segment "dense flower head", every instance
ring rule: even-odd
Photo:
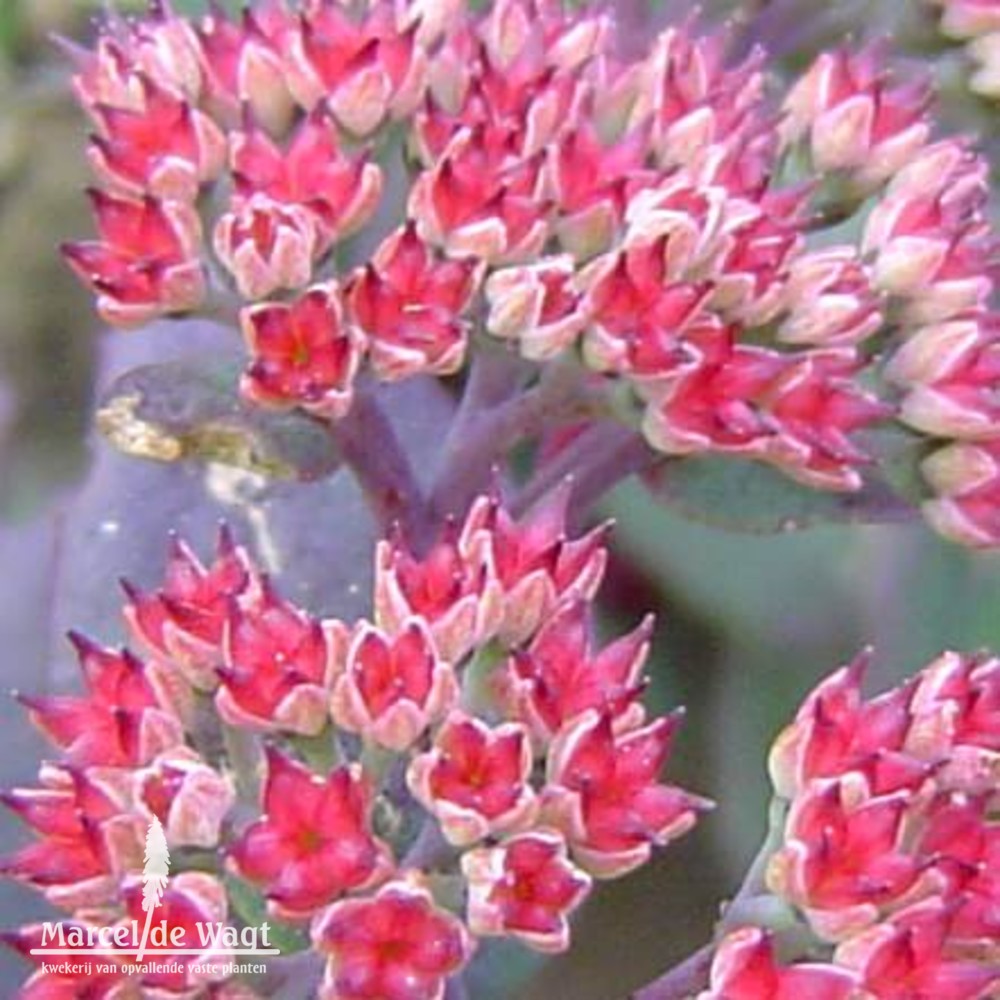
[[[72,922],[117,926],[142,916],[144,844],[149,826],[158,820],[171,855],[200,869],[169,874],[162,901],[167,922],[193,930],[198,921],[256,923],[254,912],[313,949],[326,968],[319,997],[441,1000],[446,982],[472,959],[476,938],[508,937],[545,953],[569,948],[571,916],[589,894],[593,877],[612,878],[637,868],[659,847],[690,829],[707,803],[661,778],[679,717],[648,718],[639,702],[652,622],[601,646],[594,640],[590,607],[604,570],[606,527],[574,536],[566,525],[565,487],[516,518],[497,494],[474,499],[463,522],[448,521],[436,543],[417,557],[398,531],[376,554],[375,623],[318,617],[286,599],[225,528],[220,531],[214,561],[204,563],[184,541],[172,538],[164,582],[149,592],[126,586],[126,623],[149,659],[75,638],[88,693],[22,699],[61,759],[41,768],[37,788],[18,788],[1,799],[36,837],[2,861],[1,873],[39,891]],[[126,947],[109,980],[35,971],[23,996],[113,996],[103,989],[135,989],[200,1000],[245,1000],[235,980],[193,981],[196,954],[164,972],[135,965]],[[35,930],[26,928],[8,939],[16,948],[33,945]],[[970,907],[965,923],[987,919]],[[983,893],[966,877],[964,891]]]
[[[1000,979],[996,963],[998,884],[994,871],[1000,839],[996,813],[998,762],[997,716],[1000,672],[995,657],[945,653],[904,684],[870,700],[861,693],[867,655],[820,683],[773,746],[770,761],[772,780],[783,807],[776,848],[767,867],[767,887],[794,909],[818,939],[836,944],[833,961],[857,975],[862,998],[949,997],[977,1000],[993,995]]]
[[[986,204],[987,163],[967,141],[934,136],[928,82],[893,70],[884,44],[824,51],[789,83],[759,47],[732,58],[741,47],[733,29],[712,31],[689,19],[649,38],[646,51],[626,60],[609,12],[550,0],[499,0],[480,12],[457,0],[367,0],[347,6],[328,0],[267,0],[231,17],[218,7],[190,19],[157,2],[144,19],[108,18],[90,51],[72,48],[75,93],[95,128],[88,154],[98,177],[98,240],[68,245],[66,255],[112,326],[139,326],[163,315],[239,316],[251,358],[239,390],[251,404],[302,408],[328,422],[346,420],[357,381],[454,376],[489,348],[477,337],[481,326],[535,365],[567,365],[604,400],[586,419],[607,415],[639,429],[656,453],[674,457],[717,453],[768,464],[812,489],[856,492],[883,477],[871,432],[897,419],[925,437],[952,437],[954,419],[983,420],[978,439],[993,438],[995,373],[987,359],[967,355],[962,373],[901,391],[881,376],[887,355],[947,354],[953,343],[937,327],[989,310],[999,255]],[[977,47],[979,90],[999,92],[1000,36],[989,2],[941,0],[943,29]],[[931,503],[924,508],[933,526],[964,542],[971,534],[949,528]],[[824,231],[845,220],[856,222],[833,246]],[[319,317],[318,289],[329,290],[327,315]],[[968,402],[973,381],[983,405]]]

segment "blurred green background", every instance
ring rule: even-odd
[[[47,36],[53,31],[86,40],[96,4],[77,0],[0,0],[0,629],[5,687],[37,691],[73,687],[76,678],[60,635],[72,624],[109,643],[121,641],[116,580],[125,573],[148,585],[159,577],[167,529],[180,526],[204,550],[218,515],[228,516],[252,546],[264,518],[284,545],[279,573],[289,593],[317,610],[345,616],[363,610],[370,530],[355,530],[363,517],[360,499],[344,475],[332,487],[293,489],[215,482],[201,469],[152,465],[116,455],[89,431],[92,400],[113,373],[139,363],[202,348],[232,350],[234,339],[222,331],[155,330],[151,333],[102,335],[88,301],[60,262],[57,245],[90,231],[80,191],[87,181],[82,154],[87,126],[68,100],[67,70]],[[609,635],[653,608],[661,618],[651,670],[656,707],[687,705],[688,713],[671,772],[676,781],[715,799],[720,807],[696,831],[633,876],[604,887],[580,918],[573,952],[539,970],[519,995],[529,999],[612,1000],[706,940],[720,900],[733,889],[762,836],[768,791],[763,763],[769,742],[814,682],[869,642],[877,647],[871,687],[890,685],[944,648],[1000,647],[1000,561],[942,543],[921,526],[884,528],[833,527],[773,536],[732,535],[682,521],[633,484],[620,488],[605,505],[618,522],[603,618]],[[917,3],[832,2],[818,10],[812,0],[777,0],[770,4],[707,4],[709,17],[719,19],[764,7],[761,34],[791,70],[833,38],[891,30],[911,57],[935,61],[945,94],[944,117],[951,127],[976,129],[992,148],[998,133],[994,108],[965,94],[961,53],[938,48]],[[9,698],[0,702],[0,784],[32,783],[42,748]],[[426,448],[449,410],[444,397],[433,406],[403,391],[392,405],[395,419],[414,448]],[[631,0],[617,6],[621,22],[637,37],[690,7],[685,2],[648,8]],[[0,925],[14,925],[44,912],[35,896],[4,883],[0,888]],[[1,955],[0,993],[22,976],[21,962]],[[15,822],[3,822],[0,837],[4,850],[24,839]],[[315,510],[312,538],[303,538],[294,511]],[[488,983],[474,990],[475,997],[491,995]]]

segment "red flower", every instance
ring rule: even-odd
[[[183,743],[184,735],[182,725],[167,698],[166,674],[155,664],[145,664],[127,650],[116,652],[99,646],[77,633],[70,633],[88,690],[85,696],[18,696],[30,711],[31,719],[53,743],[60,747],[69,763],[84,767],[94,765],[128,767],[147,764],[160,753]]]
[[[501,641],[509,645],[517,645],[531,636],[561,601],[579,599],[590,600],[601,582],[607,557],[603,544],[608,529],[605,524],[576,539],[567,538],[565,521],[570,489],[568,484],[557,489],[518,521],[514,521],[495,497],[482,496],[474,502],[466,519],[459,544],[461,551],[470,564],[485,566],[502,588],[504,617],[500,632]]]
[[[388,635],[366,622],[359,623],[349,641],[340,635],[336,681],[333,686],[330,708],[335,723],[348,731],[359,733],[365,740],[399,751],[406,749],[435,721],[445,715],[458,699],[459,691],[453,667],[439,658],[432,639],[421,619],[407,620],[395,635]]]
[[[549,205],[544,196],[545,185],[541,154],[523,160],[517,152],[516,132],[504,129],[495,137],[481,127],[459,131],[433,168],[422,174],[412,186],[408,205],[420,236],[427,241],[444,247],[449,256],[477,258],[491,264],[519,263],[537,255],[541,250],[549,234]]]
[[[391,861],[385,846],[372,835],[369,822],[370,792],[359,766],[341,767],[332,771],[325,779],[271,747],[267,751],[267,773],[262,795],[262,817],[252,822],[229,852],[230,863],[241,876],[261,886],[275,912],[288,917],[304,917],[352,890],[368,887],[383,877]]]
[[[442,1000],[447,978],[460,970],[472,955],[473,944],[461,921],[436,907],[427,890],[410,881],[395,881],[381,888],[374,897],[347,900],[334,904],[315,922],[312,933],[315,947],[329,958],[326,975],[318,996],[322,1000]]]
[[[685,28],[670,28],[657,37],[651,54],[643,66],[631,119],[635,123],[651,120],[651,144],[661,165],[690,164],[709,149],[721,147],[742,129],[762,131],[765,126],[758,120],[764,87],[761,55],[755,51],[741,66],[727,68],[724,61],[727,40],[722,33],[697,39]]]
[[[97,309],[110,325],[125,327],[141,325],[160,315],[189,311],[200,303],[205,293],[204,277],[200,258],[201,230],[197,215],[191,207],[181,202],[163,201],[147,196],[138,200],[91,190],[89,194],[95,213],[99,235],[99,240],[65,244],[62,251],[68,262],[83,282],[97,293]]]
[[[473,260],[439,260],[420,238],[413,223],[388,236],[377,249],[370,263],[351,279],[346,292],[346,300],[353,322],[370,337],[371,363],[379,377],[390,381],[423,372],[440,375],[455,372],[464,362],[467,343],[467,324],[461,317],[478,285],[478,268]]]
[[[71,910],[104,904],[112,900],[117,892],[121,873],[141,864],[146,825],[140,817],[128,813],[123,805],[81,771],[43,765],[40,775],[42,788],[18,789],[3,795],[2,802],[41,836],[39,840],[20,849],[0,863],[2,873],[40,889],[51,903]]]
[[[283,131],[294,111],[294,103],[288,89],[284,64],[280,50],[285,38],[295,25],[282,0],[265,0],[253,9],[245,8],[238,23],[226,17],[221,8],[212,11],[196,26],[203,55],[206,97],[212,108],[231,121],[237,118],[241,108],[249,108],[254,118],[276,133]]]
[[[134,196],[151,195],[190,203],[194,201],[201,185],[215,178],[223,169],[225,161],[225,137],[209,117],[194,108],[185,100],[159,86],[147,77],[142,77],[142,107],[137,109],[97,105],[94,112],[99,131],[91,140],[89,159],[102,181],[120,192]]]
[[[661,385],[646,412],[643,432],[654,447],[670,455],[715,451],[765,460],[813,488],[850,491],[859,490],[863,480],[857,467],[869,459],[851,440],[850,434],[889,415],[890,408],[859,387],[852,378],[862,363],[849,348],[786,354],[761,348],[735,345]]]
[[[672,237],[666,234],[647,244],[633,246],[614,255],[599,259],[580,278],[587,287],[584,308],[590,323],[584,342],[584,355],[589,366],[597,370],[629,375],[640,381],[658,380],[687,368],[703,354],[702,340],[710,344],[724,337],[725,329],[718,319],[703,310],[711,289],[710,283],[673,282],[667,277]]]
[[[363,226],[376,210],[382,189],[381,169],[363,155],[351,158],[344,154],[337,143],[335,126],[324,111],[316,111],[305,119],[292,135],[286,150],[282,150],[259,128],[251,126],[232,135],[230,161],[237,193],[244,199],[261,192],[278,203],[303,205],[313,211],[322,224],[324,249],[333,242],[350,236]]]
[[[860,792],[856,782],[844,780],[815,781],[794,801],[786,824],[785,845],[772,857],[767,880],[773,892],[804,908],[815,931],[830,940],[840,940],[876,922],[886,906],[897,902],[913,887],[920,873],[919,861],[904,847],[904,822],[915,797],[907,790],[880,796],[868,796],[862,782]]]
[[[790,799],[802,791],[812,779],[835,777],[853,770],[861,770],[873,785],[876,794],[887,794],[918,782],[928,774],[925,768],[901,755],[911,721],[910,711],[914,690],[914,684],[904,685],[868,702],[862,699],[861,685],[870,657],[866,652],[827,678],[811,692],[792,722],[778,737],[771,749],[769,767],[773,783],[779,795]]]
[[[219,530],[215,561],[206,568],[183,540],[172,536],[166,572],[162,587],[154,593],[145,593],[127,582],[123,584],[127,597],[124,614],[133,636],[155,657],[182,671],[185,678],[200,688],[214,688],[218,680],[216,669],[222,662],[222,642],[231,602],[235,600],[243,606],[252,606],[259,598],[259,580],[257,571],[245,549],[236,545],[227,527]]]
[[[642,724],[644,711],[638,700],[645,687],[640,675],[649,650],[654,618],[650,615],[631,633],[596,653],[591,648],[589,613],[587,603],[581,601],[564,606],[548,619],[526,650],[513,652],[501,682],[506,700],[517,717],[525,721],[540,740],[547,741],[556,735],[563,726],[588,710],[597,709],[610,715],[617,729],[629,729]]]
[[[422,94],[426,57],[416,40],[416,24],[403,30],[397,26],[395,10],[390,2],[374,3],[366,17],[359,22],[353,20],[343,6],[333,0],[311,0],[302,12],[297,30],[289,34],[286,56],[289,86],[298,101],[308,110],[325,103],[341,126],[356,135],[365,136],[376,130],[388,117],[403,118],[414,109]]]
[[[578,260],[583,260],[607,250],[618,234],[624,220],[626,206],[637,191],[654,183],[658,175],[646,167],[649,151],[648,125],[638,127],[613,144],[602,143],[594,126],[584,118],[580,124],[563,133],[549,151],[548,175],[559,216],[554,224],[555,232],[562,246]]]
[[[493,636],[503,617],[502,592],[498,583],[490,577],[487,567],[470,563],[459,550],[459,529],[454,520],[448,518],[440,537],[422,559],[418,559],[406,548],[402,538],[380,541],[376,550],[375,619],[380,628],[392,633],[398,632],[407,619],[418,616],[429,628],[437,649],[445,660],[456,665],[474,648],[481,645]]]
[[[221,716],[230,724],[264,731],[273,730],[315,735],[326,725],[328,690],[332,672],[335,623],[321,623],[300,609],[278,598],[264,578],[260,603],[249,609],[231,603],[224,641],[225,666],[218,669],[222,683],[215,697],[215,705]]]
[[[468,921],[473,933],[483,936],[511,935],[535,950],[547,953],[558,953],[566,950],[570,943],[569,915],[582,903],[589,893],[592,882],[589,876],[568,859],[566,843],[559,833],[543,829],[516,836],[495,847],[478,848],[463,855],[461,865],[469,886]]]
[[[747,927],[728,934],[718,946],[712,965],[709,989],[698,1000],[851,1000],[856,994],[858,979],[851,971],[829,964],[803,963],[782,967],[776,962],[773,939],[761,929]]]
[[[627,873],[649,860],[653,845],[663,846],[689,830],[709,803],[674,787],[658,783],[658,776],[668,756],[679,716],[662,717],[644,728],[615,736],[610,716],[592,709],[566,726],[551,744],[547,765],[548,785],[543,794],[543,815],[564,832],[576,860],[597,878],[613,878]]]
[[[492,728],[477,718],[456,712],[450,715],[435,737],[432,750],[414,758],[407,772],[407,784],[418,801],[439,820],[445,839],[458,846],[465,846],[491,835],[507,833],[530,826],[536,816],[537,802],[529,781],[533,762],[527,730],[519,724],[509,723]]]
[[[241,324],[252,360],[241,381],[241,390],[244,396],[258,403],[281,407],[298,406],[329,419],[338,419],[345,415],[353,400],[353,385],[365,346],[359,333],[344,322],[339,289],[333,284],[314,286],[293,301],[262,303],[245,308],[241,313]]]
[[[881,1000],[987,1000],[1000,985],[1000,972],[988,963],[969,960],[949,953],[950,936],[955,916],[955,909],[937,898],[907,909],[893,918],[841,945],[834,956],[837,963],[857,971],[864,989]]]

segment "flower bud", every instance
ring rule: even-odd
[[[213,235],[214,249],[221,262],[232,274],[241,295],[248,300],[259,300],[281,289],[298,289],[308,284],[312,276],[314,263],[322,250],[318,219],[311,210],[299,205],[284,205],[262,194],[255,194],[248,200],[239,202],[218,220]]]

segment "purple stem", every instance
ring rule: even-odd
[[[497,364],[497,358],[485,358],[483,374],[473,373],[447,444],[441,472],[435,485],[430,506],[436,517],[463,513],[473,498],[488,486],[494,471],[514,444],[551,426],[590,414],[604,406],[603,398],[587,387],[584,374],[575,364],[555,362],[545,368],[536,386],[527,391],[518,392],[524,369],[507,364],[503,370],[490,372],[490,367]]]
[[[715,949],[713,943],[704,946],[654,981],[632,994],[630,1000],[681,1000],[697,993],[707,985],[711,964]]]
[[[621,481],[650,467],[661,459],[637,432],[619,424],[604,422],[590,427],[552,459],[541,466],[531,478],[513,504],[513,514],[522,514],[569,477],[573,482],[572,513],[578,517]]]
[[[371,391],[360,387],[349,413],[342,419],[329,425],[331,433],[339,448],[344,461],[351,469],[365,494],[380,531],[384,534],[398,523],[410,544],[420,552],[432,542],[434,525],[412,467],[391,423]]]

